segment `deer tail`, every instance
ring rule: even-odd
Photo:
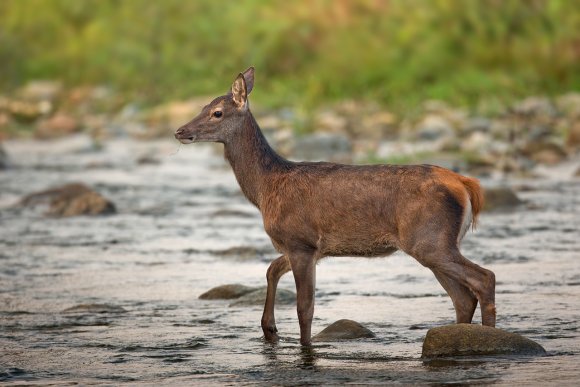
[[[466,176],[461,176],[461,181],[464,186],[468,192],[471,204],[472,214],[472,228],[475,229],[477,225],[478,216],[483,207],[484,203],[484,196],[483,191],[478,180],[474,178],[464,177]]]

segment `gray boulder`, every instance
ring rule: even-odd
[[[327,342],[365,338],[371,338],[376,337],[374,333],[359,323],[355,321],[347,319],[342,319],[335,322],[313,337],[311,341],[320,342]]]
[[[419,139],[424,140],[432,141],[440,139],[444,137],[449,137],[453,136],[454,131],[451,123],[443,116],[434,114],[431,114],[424,117],[416,126],[415,130]]]
[[[299,160],[314,161],[324,161],[347,162],[352,159],[352,144],[349,138],[344,135],[333,133],[320,132],[303,136],[296,140],[293,153],[293,157]]]
[[[513,106],[513,111],[518,114],[532,116],[552,116],[556,115],[556,110],[554,106],[550,101],[550,100],[544,97],[539,97],[531,96],[533,97],[528,97],[520,101]]]
[[[49,209],[46,215],[57,217],[65,217],[85,215],[106,215],[116,213],[116,207],[112,202],[82,183],[73,183],[30,194],[25,197],[21,200],[21,205],[26,206],[32,206],[49,201]]]
[[[580,120],[574,123],[573,123],[569,129],[566,141],[566,145],[571,148],[574,149],[580,149]]]
[[[219,286],[211,289],[204,293],[199,296],[199,299],[206,300],[211,300],[222,299],[226,300],[239,298],[246,294],[256,290],[256,288],[252,287],[245,286],[240,284],[227,284],[225,285]]]
[[[4,149],[3,148],[1,142],[0,144],[0,170],[5,169],[8,167],[8,156]]]
[[[488,187],[484,189],[485,202],[484,205],[484,210],[501,210],[512,209],[523,203],[512,189],[508,187]]]
[[[508,332],[495,328],[474,324],[454,324],[430,329],[427,334],[423,344],[422,357],[427,358],[458,356],[514,355],[539,356],[546,355],[545,349],[537,343],[518,334]]]
[[[230,306],[235,307],[259,306],[263,306],[265,302],[266,296],[266,287],[262,287],[254,290],[245,294],[230,304]],[[291,291],[283,289],[277,289],[276,296],[276,305],[288,305],[296,303],[296,294]]]

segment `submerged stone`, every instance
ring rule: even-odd
[[[84,215],[103,215],[116,213],[116,206],[110,201],[84,184],[78,183],[73,183],[53,188],[28,195],[22,199],[21,204],[25,206],[34,205],[48,201],[50,206],[47,215],[58,217],[66,217]]]
[[[204,293],[199,296],[199,299],[208,300],[222,299],[226,300],[229,299],[236,299],[241,297],[246,294],[256,290],[256,288],[243,285],[239,284],[226,284],[211,289]]]
[[[266,298],[266,294],[267,288],[262,286],[262,288],[258,288],[242,296],[235,301],[229,305],[234,307],[241,306],[263,306],[265,302]],[[277,289],[276,296],[276,305],[285,305],[294,304],[296,301],[296,294],[291,291],[283,289]]]
[[[325,342],[347,340],[351,340],[363,338],[371,338],[376,337],[374,333],[359,323],[355,321],[347,319],[342,319],[335,322],[313,337],[311,341],[321,342]]]
[[[422,357],[426,358],[460,356],[510,355],[529,355],[541,356],[546,354],[545,349],[537,343],[518,334],[504,331],[500,329],[474,324],[454,324],[430,329],[427,334],[423,344]]]
[[[123,313],[128,312],[123,308],[119,306],[105,304],[81,304],[68,308],[62,311],[62,313],[92,313],[90,314],[97,313]]]
[[[485,188],[484,193],[485,200],[484,205],[484,210],[500,210],[511,209],[523,203],[512,189],[508,187],[494,187],[492,188]]]

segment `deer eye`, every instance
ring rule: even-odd
[[[217,118],[218,118],[222,117],[223,113],[222,111],[218,110],[217,110],[213,112],[213,116]]]

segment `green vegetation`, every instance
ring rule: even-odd
[[[109,84],[128,97],[151,103],[224,91],[235,74],[249,65],[257,66],[257,87],[255,97],[261,104],[270,107],[292,105],[306,107],[345,98],[377,100],[395,111],[406,111],[424,99],[441,99],[460,106],[493,105],[531,94],[551,94],[580,89],[580,14],[577,1],[563,0],[506,1],[502,0],[471,1],[457,0],[327,0],[218,2],[209,0],[186,1],[180,0],[1,0],[0,5],[0,85],[6,92],[32,79],[61,79],[67,84]]]

